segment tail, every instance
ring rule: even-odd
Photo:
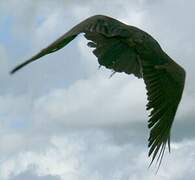
[[[10,74],[14,74],[14,73],[28,64],[40,58],[45,55],[52,53],[64,47],[65,46],[77,36],[78,35],[67,36],[66,34],[64,35],[55,41],[46,48],[42,50],[37,54],[21,64],[20,64],[13,69],[10,73]]]

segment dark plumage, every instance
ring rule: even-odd
[[[177,108],[181,99],[185,81],[185,73],[184,69],[171,59],[161,48],[157,41],[151,36],[145,32],[133,26],[127,25],[113,18],[101,15],[95,15],[81,22],[50,45],[28,60],[15,68],[11,72],[12,74],[27,64],[32,62],[47,54],[52,53],[62,48],[75,38],[80,33],[85,33],[85,37],[89,40],[88,46],[94,48],[93,53],[98,59],[99,64],[113,70],[115,72],[124,72],[128,74],[133,74],[139,78],[143,78],[146,85],[148,99],[147,110],[151,110],[148,122],[148,127],[150,128],[149,147],[149,156],[152,156],[151,164],[158,154],[159,165],[160,165],[167,142],[170,152],[170,132]]]

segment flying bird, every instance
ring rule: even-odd
[[[28,60],[14,68],[10,73],[14,73],[26,65],[46,55],[54,52],[64,47],[78,35],[82,32],[88,41],[89,39],[88,46],[93,48],[93,53],[97,58],[100,65],[112,70],[115,72],[124,72],[128,74],[132,74],[138,78],[143,78],[146,86],[148,102],[146,106],[146,110],[150,110],[148,125],[150,132],[148,143],[149,151],[148,156],[151,156],[151,165],[155,158],[160,165],[167,145],[170,153],[170,137],[171,129],[177,109],[181,99],[185,82],[185,70],[165,53],[159,44],[151,35],[136,27],[128,25],[110,17],[102,15],[96,15],[88,18],[75,26],[55,41]]]

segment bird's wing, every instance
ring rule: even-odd
[[[98,34],[100,34],[108,38],[111,37],[119,37],[124,38],[129,36],[130,35],[129,31],[125,28],[124,28],[126,25],[117,20],[114,19],[110,17],[100,15],[96,15],[89,18],[83,21],[75,26],[70,30],[58,39],[52,43],[47,47],[43,49],[38,53],[32,57],[28,60],[14,68],[11,72],[11,74],[12,74],[20,69],[26,65],[46,55],[54,52],[62,48],[68,44],[71,41],[80,33],[88,33],[92,32]]]
[[[170,132],[171,128],[176,112],[179,103],[181,98],[184,86],[185,80],[185,71],[177,64],[171,60],[167,62],[169,63],[158,65],[154,65],[153,61],[142,60],[142,64],[143,72],[143,76],[146,86],[148,98],[147,110],[152,109],[149,117],[148,126],[150,129],[149,145],[149,156],[152,155],[152,159],[151,164],[158,154],[157,162],[158,160],[160,166],[162,158],[163,157],[165,148],[167,143],[170,151]]]
[[[155,60],[150,58],[140,60],[140,56],[144,56],[139,54],[142,53],[143,46],[139,51],[136,46],[136,42],[133,36],[135,28],[128,28],[128,26],[112,18],[106,16],[96,15],[85,20],[74,27],[50,45],[28,60],[18,66],[11,71],[12,74],[29,63],[33,62],[43,56],[56,51],[64,47],[80,33],[84,32],[86,38],[92,41],[88,43],[88,45],[95,48],[93,52],[96,56],[100,64],[117,72],[125,72],[128,74],[133,74],[139,78],[143,76],[148,93],[148,98],[149,102],[146,109],[152,109],[148,125],[151,130],[149,140],[149,156],[152,155],[152,163],[159,151],[159,157],[162,158],[165,148],[167,142],[170,143],[170,131],[173,120],[182,95],[185,77],[185,71],[178,65],[170,60],[166,61],[167,65],[157,59]],[[151,43],[154,45],[158,48],[158,44]],[[151,49],[148,45],[146,49]],[[140,29],[140,35],[143,35]]]
[[[86,32],[85,37],[90,40],[92,41],[87,44],[91,47],[96,49],[92,50],[94,54],[98,59],[99,64],[105,66],[105,67],[113,70],[113,72],[124,72],[128,74],[133,74],[137,77],[140,78],[142,77],[141,64],[140,64],[138,56],[134,46],[130,47],[125,39],[121,37],[109,37],[109,38],[101,34],[96,33],[92,32]]]
[[[100,64],[117,72],[124,72],[128,74],[132,73],[139,78],[143,77],[146,85],[148,98],[147,110],[152,109],[149,120],[148,125],[150,129],[149,146],[149,156],[152,155],[152,163],[159,151],[159,156],[157,160],[160,160],[158,165],[160,165],[164,152],[167,141],[170,150],[170,132],[171,128],[175,115],[178,106],[182,95],[185,79],[185,71],[177,64],[166,55],[155,40],[148,37],[152,42],[152,44],[148,43],[146,49],[143,43],[142,51],[138,50],[140,43],[136,44],[136,41],[130,36],[129,38],[113,37],[105,37],[104,35],[91,32],[85,34],[86,38],[92,41],[88,45],[95,48],[93,52],[97,57]],[[145,50],[145,56],[140,54]],[[160,59],[156,59],[153,57],[159,57],[160,55]],[[146,59],[140,59],[143,57]]]

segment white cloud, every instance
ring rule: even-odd
[[[66,127],[77,126],[84,127],[90,125],[95,126],[112,126],[115,124],[121,124],[139,121],[145,119],[146,119],[145,103],[146,103],[145,88],[142,80],[133,80],[127,76],[122,77],[117,75],[110,79],[100,74],[98,76],[97,74],[88,79],[78,81],[67,89],[57,89],[35,101],[35,109],[33,113],[35,116],[35,120],[39,122],[44,121],[44,124],[62,122]]]
[[[54,176],[58,176],[64,179],[77,180],[81,178],[86,180],[91,179],[97,180],[102,179],[115,179],[119,180],[128,179],[144,179],[149,180],[156,179],[157,176],[159,180],[170,180],[168,179],[176,180],[181,179],[186,176],[191,177],[194,175],[194,168],[193,163],[195,159],[195,154],[190,149],[194,149],[195,145],[194,141],[181,142],[173,145],[172,151],[171,155],[165,157],[162,166],[157,175],[156,176],[153,168],[147,170],[147,163],[149,163],[147,159],[146,153],[142,146],[136,146],[132,143],[128,143],[123,145],[118,145],[111,142],[112,135],[102,131],[91,130],[74,133],[66,133],[62,136],[53,136],[50,140],[51,145],[43,151],[37,152],[30,151],[26,152],[25,151],[7,159],[0,166],[0,175],[1,179],[6,180],[13,176],[16,176],[30,169],[34,171],[39,176],[45,176],[49,175]],[[182,155],[187,153],[188,155],[184,156]],[[185,166],[182,164],[185,160]]]
[[[0,80],[3,80],[3,78],[6,78],[8,69],[8,61],[9,63],[6,49],[1,43],[0,45]]]
[[[17,150],[17,152],[21,150],[21,147],[25,144],[23,143],[27,140],[20,134],[16,133],[8,133],[10,134],[3,132],[5,133],[1,133],[0,141],[1,143],[0,150],[1,154],[8,155],[15,153]]]

